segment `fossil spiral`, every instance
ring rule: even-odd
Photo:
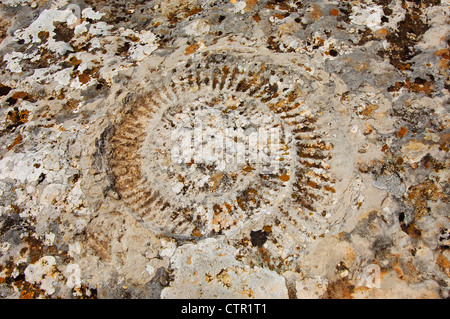
[[[114,178],[114,187],[135,217],[150,229],[175,237],[192,238],[233,232],[251,225],[270,225],[274,231],[301,237],[314,237],[324,232],[330,223],[340,192],[335,186],[336,180],[331,165],[332,156],[336,153],[326,121],[331,115],[322,116],[326,106],[331,114],[328,102],[319,97],[312,77],[273,63],[211,53],[199,61],[188,61],[183,65],[158,76],[144,89],[136,93],[116,127],[110,142],[110,164]]]

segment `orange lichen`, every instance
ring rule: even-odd
[[[46,31],[43,30],[38,33],[38,37],[43,43],[47,42],[48,39],[50,35],[51,34],[47,31]]]
[[[79,77],[79,81],[83,84],[85,84],[89,82],[90,80],[90,76],[88,74],[84,73],[80,74],[79,73],[78,79]]]
[[[375,32],[375,37],[379,39],[385,39],[388,33],[386,29],[384,28],[382,28],[380,29]]]
[[[244,205],[243,206],[243,201],[241,197],[239,196],[237,196],[236,199],[237,204],[240,208],[241,210],[245,211],[246,209]]]
[[[401,279],[405,278],[404,277],[404,274],[402,269],[399,265],[398,267],[398,261],[396,266],[393,266],[393,270],[397,273],[397,276]]]
[[[220,205],[216,204],[214,204],[213,207],[213,211],[217,214],[221,213],[222,211],[222,207]]]
[[[19,91],[17,92],[15,92],[12,96],[12,98],[17,99],[29,99],[31,97],[27,92]]]
[[[261,16],[260,18],[259,14],[254,14],[252,18],[257,22],[261,21]]]
[[[439,140],[440,149],[446,151],[446,153],[449,149],[450,139],[450,133],[447,133],[440,136],[440,142]]]
[[[284,174],[280,176],[279,177],[279,178],[281,181],[286,182],[290,180],[290,176],[288,174]]]
[[[77,59],[75,56],[72,56],[69,60],[69,61],[73,67],[76,67],[81,64],[82,60]]]
[[[364,133],[362,134],[367,135],[368,135],[372,133],[373,131],[372,127],[369,125],[371,124],[365,123],[366,127],[366,129]]]
[[[247,173],[252,171],[253,170],[255,169],[253,168],[249,165],[247,165],[244,169],[243,167],[243,171]]]
[[[197,226],[192,232],[192,236],[194,237],[198,237],[202,236],[202,234],[199,228]]]
[[[223,177],[223,174],[219,173],[211,177],[211,187],[210,185],[211,190],[215,191],[216,189],[219,185]]]
[[[28,122],[29,111],[27,110],[17,111],[19,110],[16,110],[8,112],[7,116],[7,120],[13,124],[15,126],[21,125],[27,122]]]
[[[448,49],[442,49],[435,52],[436,57],[437,56],[439,56],[443,58],[443,59],[450,60],[450,50]]]
[[[11,204],[10,207],[12,208],[13,212],[17,214],[21,213],[22,210],[17,205]]]
[[[421,230],[413,223],[410,223],[406,228],[406,232],[411,238],[415,238],[417,239],[421,238],[422,234]]]
[[[419,93],[423,93],[427,95],[431,95],[434,91],[434,86],[432,82],[428,81],[418,78],[416,78],[413,83],[410,79],[407,79],[403,82],[396,82],[394,86],[389,88],[388,91],[393,92],[399,91],[401,88],[405,88],[407,90],[411,92]]]
[[[229,213],[232,211],[232,206],[230,204],[226,203],[224,203],[225,206]]]
[[[325,190],[330,192],[332,193],[336,193],[336,190],[334,188],[327,185],[325,186],[324,187]]]
[[[337,16],[339,14],[339,10],[335,9],[332,9],[330,13],[332,16]]]
[[[35,292],[33,291],[22,290],[21,292],[20,299],[35,299]]]
[[[137,42],[140,41],[140,38],[134,35],[128,35],[130,36],[126,36],[125,38],[133,42]]]
[[[274,269],[274,266],[272,265],[270,265],[271,259],[270,261],[270,257],[265,247],[261,246],[259,248],[258,246],[258,251],[259,251],[264,261],[268,264],[269,264],[269,269],[272,270]]]
[[[435,201],[446,196],[438,188],[434,182],[430,180],[426,180],[426,181],[420,184],[413,186],[409,188],[407,200],[415,207],[416,217],[419,218],[427,213],[427,204],[428,200]]]
[[[263,228],[264,231],[269,234],[272,232],[272,226],[270,225],[265,225]]]
[[[185,18],[186,18],[199,13],[203,11],[204,10],[200,7],[193,7],[195,8],[188,9],[185,13]]]
[[[312,188],[317,188],[318,187],[317,183],[316,183],[313,181],[308,181],[307,185],[311,187]]]

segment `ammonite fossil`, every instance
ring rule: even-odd
[[[307,74],[262,60],[216,54],[207,55],[201,59],[188,61],[177,68],[155,76],[145,89],[136,92],[128,104],[121,121],[116,126],[110,142],[110,165],[114,178],[114,187],[133,215],[150,229],[175,237],[196,238],[218,234],[232,234],[247,228],[270,226],[273,232],[308,239],[322,234],[342,217],[338,207],[343,187],[337,185],[346,179],[345,174],[335,174],[331,165],[348,166],[345,151],[346,146],[335,147],[333,140],[345,140],[345,132],[340,131],[339,114],[335,111],[331,100],[322,97],[316,80]]]

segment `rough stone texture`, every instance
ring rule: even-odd
[[[449,1],[375,0],[358,1],[190,0],[150,1],[63,1],[6,0],[0,3],[0,298],[449,298],[450,280],[449,157]],[[183,139],[201,123],[216,138],[232,129],[233,136],[223,142],[233,148],[260,130],[281,132],[281,138],[271,144],[277,152],[264,154],[266,162],[257,161],[255,147],[244,150],[247,161],[240,162],[209,139],[204,142],[207,154],[190,154]],[[192,161],[177,161],[175,155],[192,156]],[[258,139],[256,149],[267,141]],[[278,160],[276,167],[266,164]]]
[[[283,299],[288,297],[288,292],[284,278],[275,272],[265,268],[247,266],[238,260],[239,250],[216,239],[210,238],[196,244],[187,244],[177,249],[171,260],[171,266],[176,270],[174,279],[170,287],[162,291],[162,298],[182,298],[188,296],[195,299],[202,298],[274,298]]]

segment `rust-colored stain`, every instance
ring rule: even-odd
[[[443,49],[436,52],[435,51],[435,55],[440,57],[441,59],[439,62],[438,66],[439,70],[445,74],[447,74],[450,61],[450,50],[448,49]]]
[[[259,0],[245,0],[246,4],[245,10],[247,11],[247,12],[252,10],[256,5],[258,1]]]
[[[78,79],[79,77],[79,81],[83,84],[85,84],[89,82],[90,81],[90,77],[89,74],[83,73],[81,74],[79,74]]]
[[[56,98],[59,100],[64,100],[65,98],[65,94],[63,88],[59,93]]]
[[[318,187],[317,183],[314,182],[314,181],[310,181],[306,184],[312,188],[317,188]]]
[[[7,32],[11,25],[11,22],[6,20],[7,19],[1,19],[0,22],[0,43],[2,43],[3,39],[7,37],[8,33]]]
[[[409,91],[412,92],[419,93],[423,93],[430,96],[434,91],[434,84],[430,81],[425,80],[421,78],[416,78],[413,83],[409,78],[402,82],[396,82],[394,86],[389,88],[388,91],[390,92],[394,92],[398,91],[402,88],[404,88]]]
[[[69,61],[73,67],[76,67],[81,64],[82,60],[77,59],[75,56],[72,56],[69,60]]]
[[[369,65],[368,63],[364,61],[365,62],[357,63],[354,65],[354,69],[357,71],[362,72],[368,69],[369,69]]]
[[[278,14],[274,14],[273,17],[277,19],[282,20],[289,16],[289,13],[280,13]]]
[[[232,206],[230,204],[226,203],[224,203],[224,204],[226,208],[229,213],[232,211]]]
[[[50,35],[51,34],[47,31],[46,31],[43,30],[38,33],[38,38],[42,41],[40,42],[46,43]]]
[[[426,180],[426,181],[420,184],[410,187],[408,193],[407,200],[414,206],[416,218],[419,218],[424,215],[428,212],[427,205],[428,200],[435,201],[441,198],[447,197],[438,188],[434,182],[430,180]]]
[[[404,279],[404,273],[400,263],[399,257],[398,255],[394,255],[395,259],[393,262],[393,269],[396,273],[399,279]]]
[[[325,186],[324,187],[325,190],[330,192],[332,193],[336,193],[336,192],[335,188],[331,187],[327,185]]]
[[[220,206],[221,205],[215,204],[213,206],[213,211],[216,213],[221,213],[222,211],[222,207]]]
[[[382,57],[387,56],[393,66],[400,70],[408,70],[411,66],[408,62],[411,58],[417,54],[414,48],[415,45],[423,34],[430,28],[425,22],[423,22],[419,14],[406,8],[406,13],[403,20],[397,24],[397,31],[387,34],[386,39],[390,45],[388,49],[378,52]],[[404,1],[403,4],[407,5]]]
[[[450,139],[450,133],[446,133],[446,134],[441,135],[439,143],[440,147],[440,149],[446,151],[447,153],[449,149]]]
[[[140,38],[134,35],[129,35],[131,36],[126,36],[125,38],[133,42],[137,42],[140,41]]]
[[[406,227],[406,232],[411,238],[415,238],[418,239],[422,237],[422,233],[420,229],[414,224],[414,222],[410,224]]]
[[[197,226],[192,232],[191,236],[192,235],[194,237],[198,237],[202,236],[202,234],[199,228]]]
[[[34,291],[26,290],[22,290],[21,292],[20,299],[35,299],[35,293]]]
[[[253,21],[260,22],[261,20],[261,16],[260,18],[259,14],[256,14],[251,17],[255,20]]]
[[[9,151],[15,146],[21,143],[22,141],[22,136],[23,135],[19,134],[14,141],[10,146],[8,146],[7,150]]]
[[[185,14],[185,18],[187,18],[191,16],[202,12],[204,10],[200,7],[196,7],[186,10]]]
[[[185,4],[178,8],[173,11],[169,12],[165,14],[168,20],[171,24],[175,24],[178,23],[191,16],[199,13],[203,11],[203,10],[200,6],[190,7],[191,6]]]
[[[437,56],[439,56],[444,59],[449,60],[450,60],[450,50],[448,49],[442,49],[435,52],[436,57]]]
[[[396,132],[397,137],[402,138],[405,136],[408,131],[405,127],[401,127],[399,131]]]
[[[183,54],[188,55],[195,53],[200,47],[200,44],[198,43],[194,43],[196,44],[189,45],[187,48],[186,46],[185,53]]]
[[[310,13],[312,18],[315,20],[319,20],[322,16],[322,12],[320,6],[316,5],[318,4],[313,4],[312,9]]]
[[[330,283],[327,287],[327,292],[323,295],[322,299],[353,299],[352,295],[355,290],[355,286],[349,282],[348,278],[342,278]]]
[[[218,173],[211,177],[211,181],[212,185],[210,186],[213,191],[218,187],[223,177],[223,175],[222,173]]]
[[[274,266],[271,263],[271,261],[269,253],[268,253],[266,248],[262,246],[258,247],[258,250],[265,263],[267,263],[270,270],[274,270]]]
[[[32,96],[26,92],[20,91],[13,93],[12,98],[17,100],[19,99],[28,100],[32,100]]]
[[[272,232],[272,226],[270,225],[265,225],[263,228],[264,231],[269,234]]]
[[[16,205],[12,204],[10,206],[13,210],[13,212],[17,214],[21,213],[22,209],[19,209],[21,208]]]
[[[22,111],[16,110],[14,110],[7,113],[7,121],[11,123],[14,127],[21,125],[28,122],[29,111],[27,110],[20,110]]]
[[[450,269],[450,261],[446,259],[442,252],[441,252],[438,257],[437,259],[437,263],[440,267]]]

